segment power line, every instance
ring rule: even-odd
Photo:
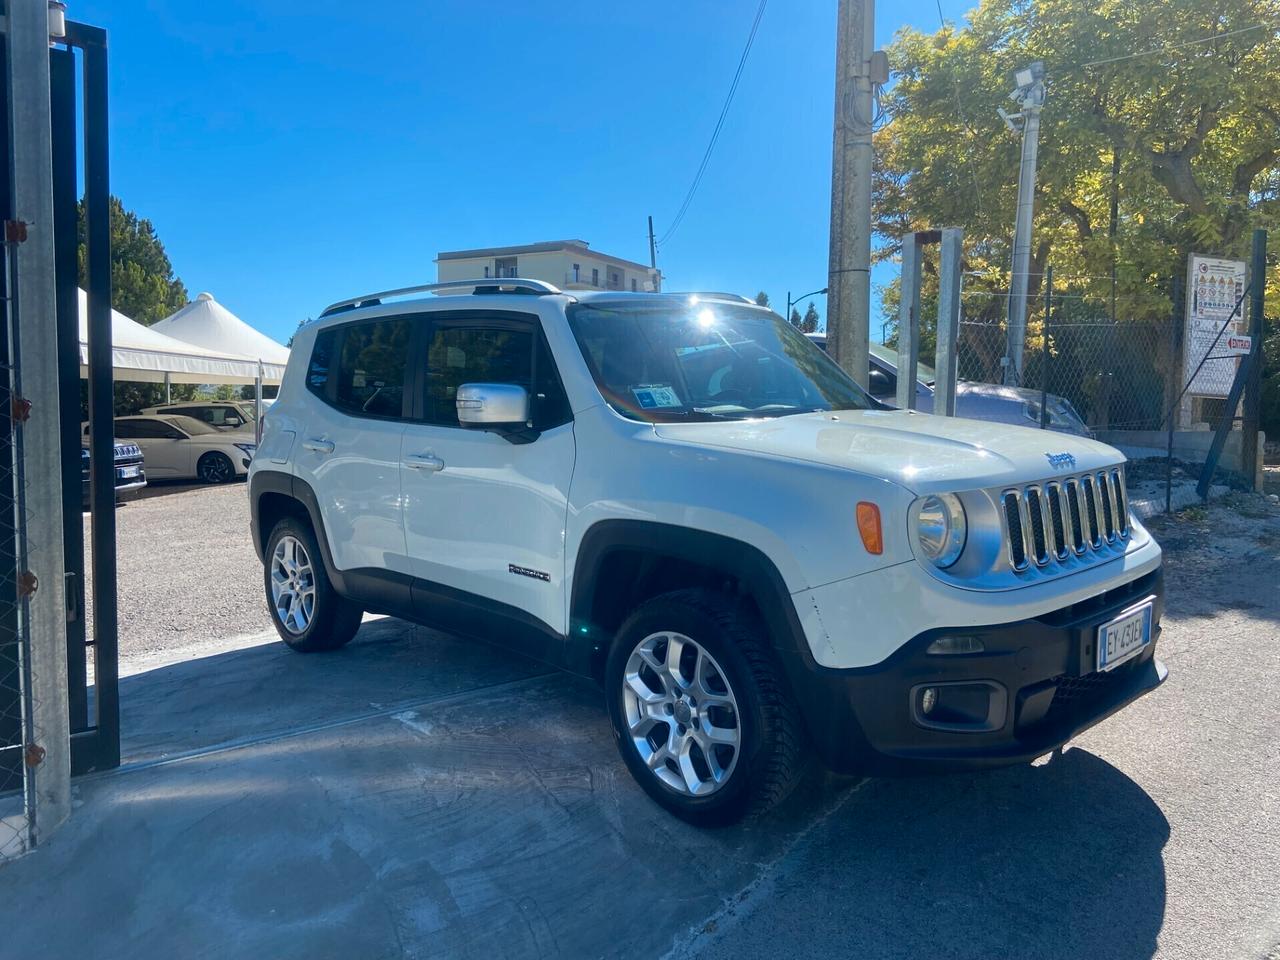
[[[1269,28],[1268,24],[1257,24],[1252,26],[1224,33],[1212,35],[1170,46],[1162,47],[1082,64],[1082,68],[1087,68],[1119,62],[1142,57],[1165,53],[1199,44],[1210,42]]]
[[[720,113],[695,176],[671,225],[659,240],[658,245],[665,243],[679,227],[691,203],[706,169],[732,102],[755,38],[768,0],[760,1],[751,29]]]

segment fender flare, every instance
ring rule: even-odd
[[[570,659],[580,664],[578,672],[589,673],[591,660],[599,653],[600,638],[594,634],[591,613],[600,584],[600,573],[611,554],[622,551],[632,551],[696,563],[725,573],[744,585],[764,619],[773,648],[788,661],[795,657],[810,663],[814,662],[791,595],[776,565],[761,550],[743,541],[707,531],[643,520],[618,519],[597,521],[582,536],[575,559],[569,613],[569,643],[582,649],[570,651]]]
[[[249,482],[250,522],[253,545],[259,559],[263,559],[264,539],[271,531],[262,528],[260,510],[262,498],[267,494],[280,494],[300,504],[306,512],[319,545],[327,575],[339,593],[346,594],[346,584],[342,573],[335,566],[316,495],[307,482],[282,471],[260,470],[252,475]]]

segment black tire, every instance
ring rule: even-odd
[[[681,819],[702,826],[723,825],[768,811],[788,797],[805,771],[809,757],[797,706],[788,689],[762,623],[740,599],[710,590],[690,589],[660,595],[640,605],[623,623],[611,647],[605,670],[606,699],[614,736],[623,759],[638,783],[656,802]],[[632,737],[628,723],[625,673],[630,656],[645,639],[667,631],[685,635],[709,654],[736,702],[740,752],[721,785],[705,797],[677,791],[649,769]]]
[[[231,459],[224,454],[216,451],[212,451],[202,455],[197,464],[197,476],[203,482],[211,484],[220,484],[227,483],[236,478],[235,469]]]
[[[264,588],[269,613],[281,639],[293,649],[305,653],[331,651],[342,647],[354,637],[361,623],[363,612],[358,606],[336,592],[328,576],[316,538],[309,525],[294,518],[285,518],[278,522],[269,536],[264,557]],[[310,572],[310,580],[314,587],[314,601],[309,619],[304,629],[296,630],[286,625],[273,598],[273,559],[280,541],[290,536],[304,549]]]

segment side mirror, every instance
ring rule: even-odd
[[[529,395],[524,387],[512,384],[488,383],[472,383],[459,386],[456,395],[456,405],[459,424],[465,427],[498,430],[525,430],[529,417]]]

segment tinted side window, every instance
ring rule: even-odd
[[[335,405],[342,410],[357,415],[384,417],[401,417],[405,377],[411,326],[408,320],[401,318],[352,325],[343,331],[333,396]]]
[[[325,397],[337,331],[334,327],[319,332],[314,344],[307,375],[307,385],[310,390],[320,396]]]
[[[117,421],[115,434],[118,439],[137,439],[178,438],[183,435],[173,428],[159,421],[153,420],[125,420]]]
[[[501,383],[518,385],[531,390],[533,334],[531,329],[489,329],[473,326],[439,326],[433,331],[427,354],[425,419],[431,423],[458,427],[456,404],[457,387],[466,383]]]

